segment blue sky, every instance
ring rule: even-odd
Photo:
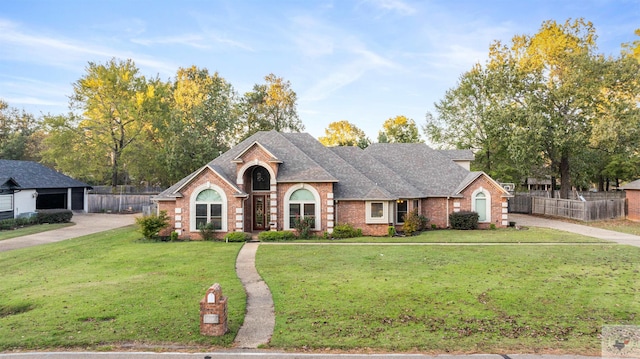
[[[331,121],[347,120],[362,128],[373,141],[386,119],[402,114],[423,125],[426,114],[474,63],[485,61],[492,40],[509,41],[515,34],[535,34],[544,20],[563,22],[567,19],[582,17],[593,22],[597,30],[599,51],[606,54],[619,55],[620,44],[638,39],[633,33],[640,25],[640,0],[536,0],[459,0],[412,1],[408,0],[234,0],[175,0],[21,0],[1,2],[0,11],[0,97],[14,107],[34,113],[66,114],[73,83],[83,76],[88,61],[102,63],[111,58],[133,59],[143,75],[167,80],[173,77],[179,67],[196,66],[218,72],[242,95],[271,72],[290,81],[298,96],[298,112],[307,131],[318,138]]]

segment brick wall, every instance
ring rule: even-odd
[[[334,226],[329,226],[330,222],[328,215],[329,201],[333,202],[333,198],[329,198],[330,194],[333,195],[333,183],[304,183],[305,188],[313,187],[318,192],[320,199],[320,230],[314,233],[321,233],[328,230]],[[278,215],[277,228],[279,230],[289,230],[285,226],[285,198],[287,191],[293,187],[299,185],[299,183],[279,183],[277,186],[277,211]]]
[[[508,225],[507,198],[502,196],[504,192],[503,192],[502,188],[498,187],[495,183],[484,176],[480,176],[462,192],[465,198],[453,200],[455,207],[455,202],[460,202],[460,210],[465,211],[472,211],[472,193],[481,187],[490,194],[491,202],[491,223],[479,223],[479,228],[489,228],[491,224],[495,224],[496,227],[505,227]]]
[[[634,221],[640,221],[640,190],[632,190],[628,189],[624,192],[626,192],[627,204],[628,207],[627,216],[628,219]]]
[[[366,205],[364,201],[344,201],[342,200],[337,203],[336,212],[337,210],[337,224],[350,223],[354,228],[362,230],[363,235],[372,236],[386,236],[388,232],[388,223],[382,224],[366,224]]]

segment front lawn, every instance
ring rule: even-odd
[[[389,351],[416,351],[439,353],[565,353],[599,355],[601,342],[598,337],[604,324],[640,324],[638,294],[640,290],[640,248],[608,244],[603,245],[535,246],[502,245],[496,246],[333,246],[319,245],[297,246],[260,245],[256,265],[273,293],[276,312],[276,326],[271,345],[277,348],[296,348]]]
[[[203,242],[153,243],[140,241],[141,235],[132,227],[127,227],[52,244],[1,253],[2,273],[0,284],[0,351],[17,349],[84,348],[103,350],[130,344],[137,345],[165,346],[176,344],[183,346],[230,346],[244,318],[246,295],[235,273],[235,259],[242,244]],[[214,282],[221,284],[224,295],[229,297],[228,313],[230,333],[220,338],[201,336],[199,332],[199,302]]]
[[[613,220],[609,220],[587,223],[585,224],[604,229],[616,231],[640,236],[640,222],[634,222],[629,220],[623,219],[615,219]]]
[[[540,228],[523,229],[519,230],[514,228],[503,228],[505,229],[487,230],[428,230],[418,235],[405,237],[363,237],[343,239],[336,240],[341,242],[356,243],[608,243],[606,241],[567,232],[552,229]],[[312,239],[314,240],[324,242],[325,240]]]

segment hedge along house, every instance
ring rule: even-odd
[[[406,214],[415,209],[439,228],[449,227],[448,217],[450,213],[469,209],[479,213],[481,226],[508,226],[507,199],[510,195],[497,183],[483,172],[469,172],[463,163],[457,163],[452,160],[451,152],[434,150],[424,144],[373,144],[364,150],[356,147],[325,147],[309,134],[268,131],[255,134],[175,184],[155,197],[159,211],[166,211],[171,219],[171,229],[177,231],[181,238],[200,238],[199,227],[211,221],[220,236],[232,231],[293,230],[295,218],[313,217],[312,230],[319,233],[332,231],[336,224],[347,223],[361,229],[365,235],[386,235],[390,225],[401,229]]]
[[[0,160],[0,219],[14,218],[23,213],[34,212],[41,209],[67,209],[86,212],[88,207],[88,198],[87,191],[92,187],[84,183],[76,180],[36,162],[26,161]]]

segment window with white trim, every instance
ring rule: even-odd
[[[210,222],[213,226],[213,229],[219,231],[227,231],[226,219],[226,197],[223,191],[218,187],[212,184],[207,184],[196,189],[191,197],[190,231],[194,232],[199,230],[203,226]]]
[[[316,228],[316,207],[317,205],[315,197],[309,190],[302,188],[296,190],[290,195],[288,203],[289,209],[289,229],[294,229],[294,224],[296,220],[306,218],[312,218],[311,228]]]
[[[386,224],[390,223],[389,220],[388,209],[389,207],[388,202],[380,201],[366,201],[365,204],[366,219],[366,223],[371,224]]]
[[[0,212],[7,211],[12,211],[13,209],[13,202],[12,200],[13,196],[11,195],[0,195]]]
[[[482,188],[480,188],[473,192],[472,199],[472,211],[478,213],[478,221],[482,223],[491,222],[491,198],[489,193]]]

